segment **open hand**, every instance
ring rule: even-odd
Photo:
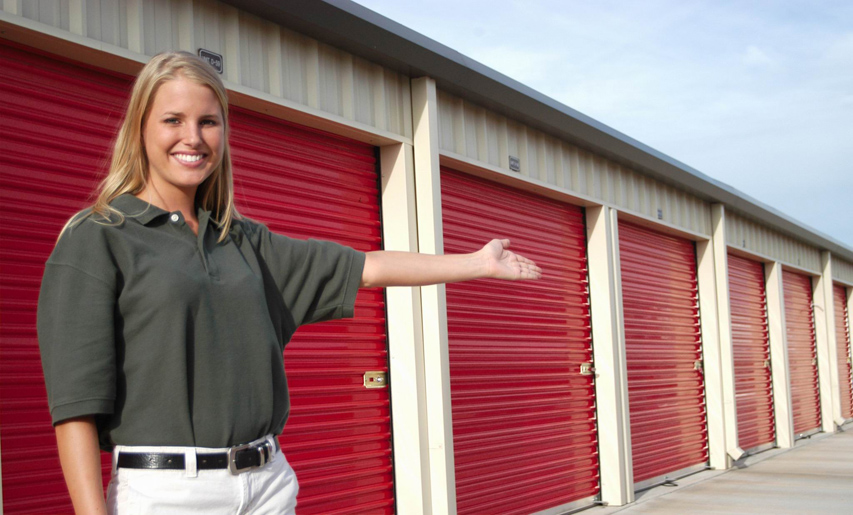
[[[480,252],[486,261],[486,277],[499,279],[516,280],[537,279],[541,278],[541,270],[532,260],[508,250],[510,246],[510,239],[494,239],[484,246]]]

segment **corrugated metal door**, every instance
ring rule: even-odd
[[[766,305],[764,271],[764,264],[732,255],[728,255],[728,269],[736,402],[739,447],[748,452],[775,442],[775,432]]]
[[[700,466],[708,462],[707,433],[696,271],[694,242],[620,221],[619,232],[625,333],[634,477],[635,485],[667,474]]]
[[[291,415],[279,442],[297,473],[300,485],[299,513],[394,513],[389,390],[364,388],[364,372],[388,370],[384,298],[383,289],[360,290],[353,319],[301,327],[285,350],[285,362],[292,403]],[[241,109],[232,110],[232,145],[238,208],[242,214],[267,224],[271,230],[299,238],[311,237],[340,242],[361,251],[380,250],[379,187],[374,147],[301,127]]]
[[[107,153],[123,110],[130,84],[128,78],[40,56],[6,44],[0,40],[0,136],[3,148],[0,152],[0,324],[0,429],[2,440],[3,513],[70,513],[71,506],[59,464],[54,433],[50,420],[36,334],[36,308],[44,264],[52,250],[60,230],[69,217],[84,206],[105,169]],[[105,484],[109,477],[109,458],[102,454]]]
[[[579,208],[529,194],[442,168],[442,205],[445,252],[456,253],[476,251],[493,237],[511,238],[513,249],[535,260],[545,270],[541,281],[512,283],[487,280],[447,285],[447,300],[457,505],[459,514],[530,513],[591,498],[599,492],[599,479],[593,377],[579,374],[581,365],[592,361],[583,211]]]
[[[841,416],[846,420],[853,418],[853,354],[851,354],[851,345],[849,325],[849,318],[846,287],[835,284],[833,290],[837,354],[841,408]]]
[[[820,405],[814,317],[812,307],[812,286],[810,277],[785,270],[783,274],[783,282],[789,369],[794,433],[799,436],[805,435],[818,431],[820,427]]]
[[[84,206],[104,168],[111,141],[129,89],[129,78],[64,62],[23,49],[0,45],[2,135],[5,150],[0,155],[0,195],[0,306],[3,322],[0,332],[0,414],[2,422],[4,513],[67,512],[70,506],[56,455],[55,441],[49,419],[35,333],[35,309],[43,265],[66,218]],[[281,441],[300,479],[300,513],[393,512],[389,391],[363,388],[364,371],[387,371],[383,293],[376,290],[360,292],[356,305],[356,319],[322,324],[301,329],[285,353],[292,398],[292,415]],[[272,229],[298,237],[316,237],[338,241],[362,250],[380,249],[379,198],[374,149],[369,146],[300,127],[236,108],[233,117],[232,144],[239,209],[246,215],[269,224]]]

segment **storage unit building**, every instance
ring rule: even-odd
[[[448,253],[474,251],[492,237],[505,237],[546,269],[541,282],[509,284],[482,281],[444,286],[361,291],[353,320],[302,328],[284,353],[294,408],[281,442],[301,481],[300,513],[556,513],[602,502],[619,506],[634,501],[635,490],[708,467],[723,470],[746,452],[793,445],[796,436],[831,431],[852,418],[849,319],[853,250],[652,149],[354,3],[221,1],[102,2],[4,2],[0,8],[0,288],[0,466],[2,513],[57,512],[69,509],[47,408],[35,332],[35,308],[43,265],[65,220],[85,206],[102,175],[133,74],[155,53],[171,48],[217,55],[232,106],[232,149],[240,212],[288,235],[336,240],[356,248]],[[517,482],[502,481],[510,466]]]

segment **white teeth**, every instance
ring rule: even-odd
[[[196,155],[178,154],[174,154],[175,157],[182,162],[191,163],[197,162],[203,158],[203,155],[198,154]]]

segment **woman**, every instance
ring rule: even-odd
[[[379,251],[366,254],[329,242],[291,240],[239,215],[235,209],[228,141],[228,106],[225,88],[215,71],[190,53],[175,52],[156,55],[139,73],[114,149],[110,169],[92,208],[75,216],[65,227],[46,266],[39,303],[38,328],[49,401],[64,475],[77,513],[216,512],[293,513],[298,487],[292,470],[278,448],[275,436],[281,432],[290,409],[282,358],[283,348],[300,324],[351,316],[358,287],[415,286],[479,278],[536,279],[541,272],[531,261],[508,251],[508,240],[493,240],[478,252],[466,255],[438,256]],[[113,475],[106,504],[102,494],[99,449],[113,452]]]

